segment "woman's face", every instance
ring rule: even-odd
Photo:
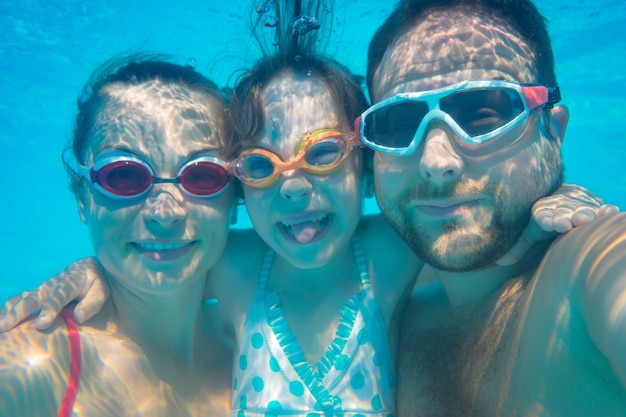
[[[361,217],[362,187],[360,151],[354,150],[338,170],[329,175],[317,175],[301,169],[295,169],[284,171],[275,184],[266,188],[255,188],[244,184],[244,191],[247,208],[255,229],[267,244],[294,266],[305,269],[325,266],[338,251],[349,244]],[[327,87],[315,76],[299,76],[287,71],[267,84],[262,94],[265,119],[263,134],[255,146],[273,152],[285,162],[292,161],[305,133],[327,128],[337,129],[349,135],[351,131],[350,123],[343,119],[340,105],[335,103]]]
[[[84,186],[79,205],[82,219],[89,226],[96,254],[111,277],[124,285],[150,291],[167,292],[197,278],[204,280],[207,272],[223,251],[227,239],[229,220],[233,199],[233,187],[229,186],[220,194],[212,198],[195,197],[183,192],[180,184],[166,183],[155,183],[145,196],[134,199],[119,201],[106,196],[91,186]],[[218,103],[206,95],[178,85],[164,85],[154,82],[133,86],[113,84],[105,88],[105,96],[86,150],[85,165],[91,167],[95,160],[122,152],[140,159],[150,166],[155,177],[172,178],[177,176],[182,166],[200,155],[217,155],[218,131],[217,117],[223,117]]]

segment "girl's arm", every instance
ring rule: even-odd
[[[569,231],[573,228],[610,214],[618,213],[620,209],[615,205],[607,204],[599,197],[584,187],[572,184],[564,184],[552,194],[540,199],[533,205],[531,220],[514,247],[496,262],[500,265],[510,265],[518,262],[534,243],[544,240]]]
[[[40,330],[47,329],[54,321],[63,307],[73,301],[79,301],[74,310],[74,318],[81,324],[99,312],[109,296],[109,287],[106,282],[104,270],[96,258],[83,258],[73,263],[58,274],[31,291],[27,291],[9,298],[0,310],[0,332],[7,331],[14,327],[36,310],[41,309],[35,322],[36,328]]]

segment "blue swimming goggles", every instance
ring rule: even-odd
[[[561,100],[559,88],[532,84],[522,84],[498,80],[477,80],[462,82],[434,90],[419,92],[397,94],[374,105],[364,112],[355,122],[362,142],[373,150],[402,156],[410,154],[418,147],[431,121],[438,119],[446,123],[456,135],[461,145],[479,146],[500,137],[504,133],[520,125],[534,111],[540,108],[550,108]]]
[[[116,200],[138,199],[145,196],[155,183],[171,183],[178,184],[187,195],[200,198],[210,198],[218,195],[225,190],[232,180],[232,176],[228,172],[226,163],[216,156],[203,154],[194,157],[185,163],[180,169],[177,176],[172,178],[160,178],[155,176],[151,167],[144,161],[135,155],[125,152],[116,152],[96,158],[92,167],[82,166],[75,158],[72,149],[66,149],[63,153],[63,161],[74,173],[86,179],[92,183],[95,189],[107,197]]]

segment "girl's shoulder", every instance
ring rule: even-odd
[[[388,320],[392,317],[398,302],[410,292],[423,265],[413,252],[385,219],[382,215],[372,215],[363,217],[357,233],[360,239],[368,266],[368,270],[375,294],[384,316]]]
[[[394,259],[402,259],[415,256],[402,239],[381,214],[363,216],[359,225],[358,234],[365,251],[371,256],[380,257],[391,260]]]
[[[252,229],[236,229],[231,231],[225,250],[219,260],[210,270],[207,283],[207,296],[211,298],[217,298],[231,319],[247,311],[252,300],[253,295],[256,288],[258,279],[268,247]]]
[[[268,249],[267,245],[258,235],[253,229],[235,229],[230,232],[228,241],[221,258],[221,263],[225,263],[228,267],[237,270],[244,268],[244,270],[260,267]]]

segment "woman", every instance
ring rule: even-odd
[[[64,314],[67,327],[58,319],[46,335],[36,330],[31,320],[0,336],[0,383],[6,389],[0,400],[2,414],[16,416],[71,415],[105,416],[139,414],[145,416],[202,415],[226,415],[230,396],[230,349],[221,342],[215,331],[206,325],[201,301],[207,273],[225,248],[235,192],[221,155],[229,149],[231,134],[224,111],[226,102],[214,84],[190,68],[176,65],[157,58],[136,58],[109,62],[94,73],[79,100],[72,147],[64,152],[81,219],[89,228],[96,254],[103,267],[103,276],[110,289],[110,297],[96,319],[77,327],[70,314]]]

